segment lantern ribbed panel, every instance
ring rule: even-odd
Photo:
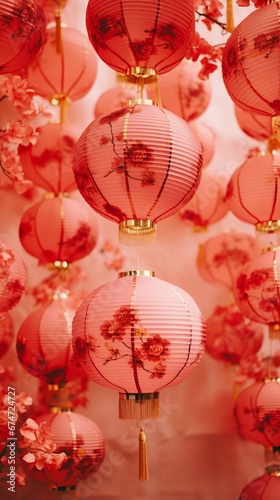
[[[36,57],[44,42],[45,37],[46,21],[42,9],[32,0],[0,0],[0,74],[6,74],[16,72],[26,68],[30,63],[32,59]]]
[[[93,46],[100,57],[107,65],[119,72],[124,73],[132,67],[153,68],[159,74],[169,71],[179,63],[184,58],[193,38],[195,21],[194,16],[194,6],[192,0],[178,0],[174,3],[170,0],[89,0],[86,13],[86,24],[89,38]]]
[[[36,60],[28,67],[28,79],[34,87],[37,94],[47,99],[57,98],[57,100],[65,98],[69,98],[73,101],[78,100],[88,93],[96,79],[97,71],[97,57],[87,37],[81,32],[73,28],[62,26],[62,45],[63,49],[61,54],[56,49],[56,28],[49,27],[46,31],[46,40],[43,49]]]
[[[279,59],[280,55],[279,32],[279,16],[280,8],[278,2],[274,2],[250,13],[234,30],[227,42],[223,52],[222,66],[223,78],[228,94],[235,104],[241,108],[254,113],[260,113],[274,117],[280,114],[280,76]]]
[[[51,384],[61,384],[73,379],[81,374],[81,369],[74,357],[72,346],[72,322],[75,310],[69,303],[65,297],[58,296],[51,299],[48,302],[28,316],[21,325],[18,331],[16,347],[19,360],[22,365],[27,372],[34,376],[42,379]]]
[[[193,299],[185,291],[158,278],[146,276],[123,276],[96,289],[84,300],[78,309],[73,321],[73,344],[75,353],[90,379],[101,385],[114,388],[124,393],[152,393],[181,382],[192,372],[202,356],[205,340],[205,326],[199,310]]]
[[[38,470],[34,464],[27,464],[23,462],[25,470],[31,478],[44,483],[50,483],[58,487],[74,486],[80,481],[87,478],[91,474],[97,472],[104,458],[105,452],[105,445],[102,433],[96,423],[84,415],[74,412],[66,412],[48,413],[35,418],[37,423],[46,422],[50,429],[52,441],[57,445],[55,453],[65,452],[68,458],[59,468],[44,466],[43,470]]]
[[[19,153],[25,176],[37,185],[50,192],[56,193],[69,192],[77,189],[75,181],[72,167],[74,147],[81,133],[74,127],[67,124],[50,123],[40,128],[37,142],[33,145],[23,146],[19,146]]]
[[[234,289],[234,294],[236,302],[244,315],[253,321],[259,322],[264,324],[273,325],[280,324],[280,250],[271,250],[261,254],[246,265],[237,278]]]
[[[92,208],[103,216],[118,223],[131,219],[151,220],[157,222],[179,211],[193,196],[200,180],[202,159],[200,143],[186,122],[172,113],[159,107],[147,104],[135,104],[125,108],[122,108],[91,123],[82,134],[75,148],[73,167],[77,185],[82,195]]]
[[[238,500],[278,500],[280,497],[280,469],[279,464],[272,465],[271,465],[266,468],[266,472],[261,476],[255,479],[244,487],[239,495]]]
[[[205,123],[196,120],[190,122],[190,126],[196,136],[201,144],[203,157],[203,167],[206,167],[211,161],[213,157],[215,152],[216,140],[216,134],[214,130],[210,126]]]
[[[256,140],[260,141],[264,141],[268,139],[272,134],[272,120],[271,116],[254,113],[242,109],[235,105],[234,109],[236,118],[239,126],[244,133],[250,137]]]
[[[266,447],[276,447],[280,446],[280,428],[279,424],[280,404],[280,386],[278,380],[269,379],[265,381],[258,382],[248,387],[239,394],[236,400],[234,408],[234,416],[239,434],[245,439],[262,445]]]
[[[233,173],[228,184],[226,197],[229,208],[234,215],[241,220],[248,223],[253,224],[261,223],[267,221],[275,221],[280,219],[280,190],[279,188],[280,156],[279,152],[274,154],[267,154],[260,156],[253,157],[247,160]]]
[[[98,226],[94,215],[90,213],[78,201],[60,196],[45,199],[29,208],[22,216],[19,227],[19,234],[21,243],[24,249],[31,255],[38,258],[41,263],[52,263],[56,261],[64,261],[71,263],[76,261],[88,255],[96,245],[98,236]]]
[[[18,255],[17,256],[13,250],[13,254],[15,258],[14,262],[6,268],[0,268],[0,313],[9,311],[13,309],[20,301],[25,290],[26,282],[26,270],[24,265],[22,261]],[[3,248],[4,244],[0,243]]]
[[[12,343],[14,335],[14,324],[11,316],[7,313],[2,314],[1,312],[0,317],[0,358],[2,358],[6,353],[9,349]]]

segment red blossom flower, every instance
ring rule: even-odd
[[[155,172],[153,171],[146,170],[142,173],[141,178],[142,176],[141,185],[143,187],[153,185],[155,184]]]
[[[143,342],[141,350],[143,358],[151,361],[157,362],[160,360],[166,360],[169,355],[169,351],[170,341],[162,338],[159,334],[156,334],[149,338],[148,338]]]
[[[126,163],[128,166],[140,168],[144,168],[148,165],[147,164],[153,161],[153,156],[152,149],[141,143],[135,143],[131,145],[126,149],[125,153],[125,157]]]
[[[160,360],[154,367],[154,369],[150,376],[150,378],[154,379],[155,378],[161,378],[165,375],[166,371],[166,365],[164,365]]]

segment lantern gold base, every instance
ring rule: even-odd
[[[276,339],[280,340],[280,325],[279,323],[275,323],[277,324],[269,325],[269,336],[270,340],[272,340]]]
[[[59,385],[53,384],[48,384],[47,389],[46,405],[49,407],[51,412],[56,413],[64,411],[72,411],[72,404],[69,398],[69,393],[68,389],[64,386],[60,387]]]
[[[258,232],[271,233],[275,232],[280,230],[280,220],[267,220],[269,221],[264,221],[256,224],[256,229]]]
[[[156,82],[158,78],[157,73],[153,68],[144,67],[140,67],[136,66],[137,67],[130,67],[127,71],[125,75],[125,80],[130,83],[139,84],[140,80],[144,82],[146,83],[144,84],[150,83],[148,84]]]
[[[152,393],[140,393],[133,394],[123,393],[119,393],[119,417],[121,420],[132,419],[139,420],[146,419],[150,418],[155,419],[159,418],[159,393],[156,392]]]
[[[153,221],[149,220],[135,219],[125,220],[119,224],[119,242],[130,246],[134,246],[137,244],[142,245],[154,243],[156,238],[156,225]]]

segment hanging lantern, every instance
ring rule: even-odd
[[[257,353],[261,348],[263,341],[263,326],[257,323],[252,322],[244,317],[234,302],[224,305],[216,306],[213,312],[206,321],[207,340],[205,346],[206,352],[215,359],[234,365],[239,364],[241,360],[245,359]]]
[[[26,68],[38,54],[45,40],[46,23],[43,11],[36,1],[30,0],[0,0],[0,74],[14,73]]]
[[[238,431],[241,437],[245,439],[262,445],[268,448],[275,448],[280,446],[280,422],[279,418],[280,412],[280,379],[273,379],[269,378],[264,381],[259,381],[248,387],[239,394],[235,402],[234,411],[234,415]]]
[[[158,83],[159,87],[159,91],[163,107],[176,114],[188,122],[196,119],[202,115],[209,105],[211,98],[212,90],[209,80],[201,80],[198,76],[200,68],[200,63],[196,63],[183,59],[179,65],[171,71],[159,77]],[[152,98],[152,89],[147,95]]]
[[[120,2],[115,0],[89,0],[86,13],[86,24],[89,38],[95,50],[102,60],[115,71],[126,74],[133,78],[141,77],[146,79],[157,74],[161,74],[169,71],[178,64],[184,58],[193,38],[195,23],[193,2],[189,0],[179,0],[175,3],[168,0],[128,0]]]
[[[7,312],[14,308],[20,301],[25,290],[26,282],[26,271],[24,265],[19,257],[8,246],[1,242],[0,243],[0,313]]]
[[[95,105],[94,110],[94,115],[95,119],[99,118],[103,115],[109,114],[119,109],[127,106],[129,101],[133,100],[137,98],[137,92],[135,88],[131,88],[119,86],[112,88],[107,90],[100,95]]]
[[[234,289],[234,295],[237,304],[244,315],[253,321],[259,322],[268,325],[275,335],[279,329],[278,336],[280,332],[280,250],[270,250],[262,253],[246,264],[237,277]]]
[[[275,151],[274,153],[257,156],[248,159],[233,173],[228,184],[226,197],[229,208],[238,219],[250,224],[254,224],[258,231],[268,232],[272,232],[280,227],[280,196],[279,183],[280,161],[280,153]]]
[[[59,123],[50,123],[38,129],[39,135],[36,144],[25,146],[20,146],[18,151],[20,156],[21,162],[26,178],[31,180],[34,184],[48,191],[57,194],[59,193],[70,192],[77,189],[72,167],[74,147],[80,135],[79,131],[71,125]]]
[[[58,291],[42,306],[27,316],[19,328],[17,337],[16,348],[19,360],[21,364],[28,373],[43,380],[49,384],[60,386],[77,377],[81,372],[81,368],[73,353],[72,344],[72,322],[76,308],[71,303],[71,299],[66,292],[60,292]]]
[[[193,196],[200,180],[202,157],[200,144],[186,122],[172,113],[157,106],[136,101],[130,105],[92,122],[85,130],[78,141],[75,150],[73,167],[77,185],[82,195],[92,208],[106,218],[118,223],[120,241],[128,243],[140,235],[149,240],[155,235],[157,222],[172,215],[181,209]]]
[[[216,138],[216,134],[212,128],[206,124],[202,122],[194,120],[196,121],[191,121],[190,126],[200,143],[202,148],[203,160],[203,165],[204,169],[211,161],[213,157],[215,152]]]
[[[2,358],[8,351],[12,343],[14,335],[14,325],[11,316],[7,313],[1,314],[0,312],[0,358]]]
[[[19,227],[19,235],[22,246],[29,254],[39,259],[40,263],[60,265],[66,266],[88,255],[96,246],[98,235],[98,226],[95,217],[90,213],[77,201],[70,198],[65,195],[54,196],[51,192],[50,196],[35,204],[28,209],[22,216]]]
[[[70,411],[62,411],[54,408],[52,411],[36,418],[38,424],[45,422],[50,431],[52,440],[56,446],[55,453],[60,453],[64,452],[67,456],[67,460],[58,468],[50,464],[45,463],[43,469],[38,469],[35,462],[31,463],[22,461],[25,466],[24,469],[28,476],[37,481],[50,484],[55,488],[62,490],[68,488],[75,489],[78,482],[85,479],[90,475],[97,472],[104,458],[105,452],[105,446],[103,436],[99,427],[90,419],[84,415]]]
[[[208,171],[203,171],[199,187],[190,202],[180,211],[180,215],[183,221],[195,231],[206,230],[208,226],[222,219],[228,213],[228,206],[225,199],[226,185],[215,173],[210,172]]]
[[[280,496],[280,468],[279,464],[271,464],[265,468],[265,473],[261,476],[255,479],[245,486],[242,490],[237,500],[277,500]]]
[[[227,231],[212,237],[205,241],[200,247],[197,256],[197,264],[198,270],[204,280],[208,282],[226,287],[232,291],[237,277],[242,270],[245,264],[255,257],[260,254],[261,249],[255,238],[245,233],[240,233],[233,231]]]
[[[242,109],[235,105],[234,109],[236,118],[239,126],[244,133],[250,137],[256,140],[261,141],[265,141],[273,134],[272,127],[272,120],[270,116],[252,112]]]
[[[97,72],[97,57],[87,37],[81,32],[73,28],[61,26],[61,44],[57,48],[57,32],[55,27],[50,27],[46,30],[47,35],[45,44],[38,58],[28,67],[28,79],[33,86],[37,94],[44,98],[49,100],[52,105],[61,105],[61,121],[64,122],[66,118],[65,113],[66,109],[66,105],[81,98],[87,94],[95,81]]]

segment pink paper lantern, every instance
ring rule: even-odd
[[[207,340],[205,346],[206,352],[215,359],[234,365],[239,364],[241,360],[245,359],[257,353],[261,348],[263,341],[263,326],[257,323],[252,322],[244,317],[234,302],[226,305],[216,306],[213,312],[206,321]]]
[[[249,261],[260,254],[261,249],[255,238],[245,233],[240,233],[233,231],[229,231],[214,236],[205,241],[200,247],[197,256],[197,264],[198,270],[203,279],[210,283],[226,287],[231,290],[235,285],[235,281],[238,275]]]
[[[69,124],[55,123],[51,123],[42,127],[38,130],[40,135],[35,145],[23,146],[19,146],[19,153],[22,165],[26,178],[31,180],[35,184],[50,192],[57,194],[59,193],[70,192],[77,189],[72,167],[73,159],[74,147],[80,135],[79,130]]]
[[[203,171],[199,187],[190,202],[180,211],[180,215],[183,221],[195,231],[206,230],[208,226],[222,219],[227,213],[229,209],[225,199],[226,187],[225,183],[218,177],[216,173],[213,173],[208,171]]]
[[[279,20],[279,7],[277,1],[252,11],[234,30],[228,39],[223,52],[222,65],[223,78],[228,94],[237,106],[245,110],[274,117],[280,114],[279,69],[279,62],[280,46],[278,42]]]
[[[0,241],[0,315],[13,309],[20,301],[25,290],[26,284],[26,270],[22,261],[18,255],[6,245]]]
[[[84,415],[75,412],[67,411],[59,411],[45,414],[36,418],[38,424],[45,422],[50,429],[52,441],[56,444],[56,448],[55,453],[66,453],[67,459],[59,468],[49,465],[45,462],[43,470],[36,469],[36,463],[27,463],[22,461],[25,465],[24,469],[32,479],[45,483],[49,483],[54,487],[60,488],[75,487],[78,482],[97,472],[104,458],[105,452],[105,445],[103,436],[100,429],[94,421]]]
[[[279,464],[271,464],[265,468],[265,473],[261,476],[255,479],[245,486],[242,490],[237,500],[277,500],[280,496],[280,468]]]
[[[42,10],[35,0],[0,0],[0,74],[5,74],[18,72],[26,68],[37,55],[43,44],[45,39],[46,21]]]
[[[76,308],[72,305],[67,293],[63,292],[54,295],[42,306],[27,316],[19,328],[17,336],[16,348],[19,360],[24,369],[30,374],[43,380],[49,384],[63,385],[81,374],[81,368],[73,353],[72,344],[72,329],[71,327]]]
[[[190,122],[190,126],[196,136],[201,144],[203,157],[203,165],[204,169],[211,161],[213,157],[215,152],[216,140],[216,134],[210,126],[205,123],[196,120]]]
[[[253,321],[259,322],[273,327],[273,325],[280,325],[280,250],[271,250],[262,253],[247,263],[236,277],[236,281],[234,289],[234,294],[236,302],[244,315]]]
[[[89,0],[86,13],[86,24],[89,38],[93,46],[100,57],[106,64],[116,71],[136,75],[147,75],[151,69],[160,74],[170,71],[174,67],[184,58],[193,38],[195,23],[193,2],[189,0],[178,0],[174,3],[169,0],[126,0],[121,2],[114,0]]]
[[[269,379],[263,381],[259,381],[248,387],[239,394],[235,402],[234,411],[234,415],[239,435],[245,439],[262,445],[268,448],[280,447],[280,390],[279,379]]]
[[[126,107],[129,101],[134,100],[138,97],[135,89],[124,87],[119,86],[107,90],[100,95],[95,105],[94,110],[94,115],[95,119],[124,107]]]
[[[264,115],[245,110],[235,106],[234,108],[237,121],[239,126],[244,133],[250,137],[256,140],[261,141],[266,141],[272,134],[272,121],[271,116]]]
[[[232,175],[229,181],[227,189],[226,197],[229,208],[234,215],[239,219],[247,223],[255,225],[257,229],[265,231],[273,231],[273,229],[279,227],[280,211],[279,169],[280,167],[280,153],[276,153],[255,156],[245,161]]]
[[[118,278],[92,291],[78,308],[73,321],[73,344],[76,355],[90,379],[103,386],[118,390],[120,398],[120,418],[157,418],[158,410],[159,393],[163,388],[175,385],[183,381],[196,367],[202,355],[205,341],[205,325],[198,307],[192,298],[183,290],[155,277],[150,271],[129,271],[119,274]]]
[[[200,68],[200,63],[194,63],[187,60],[183,59],[179,65],[171,71],[159,77],[159,90],[162,102],[162,106],[176,114],[188,122],[196,119],[202,115],[210,103],[212,91],[209,80],[201,80],[198,76]]]
[[[14,335],[14,324],[12,319],[10,315],[7,313],[1,314],[0,312],[0,358],[2,358],[8,351],[12,343]]]
[[[95,248],[98,237],[98,225],[94,214],[89,213],[81,203],[73,199],[63,196],[53,196],[45,199],[26,210],[21,219],[19,227],[19,235],[22,246],[29,254],[39,259],[39,263],[72,263],[86,256]]]
[[[156,223],[176,213],[192,198],[199,184],[202,160],[201,145],[186,122],[167,110],[150,104],[144,104],[140,101],[115,111],[92,122],[85,130],[78,141],[75,150],[73,168],[78,188],[89,205],[101,215],[119,224],[119,233],[121,241],[134,236],[155,234]]]

